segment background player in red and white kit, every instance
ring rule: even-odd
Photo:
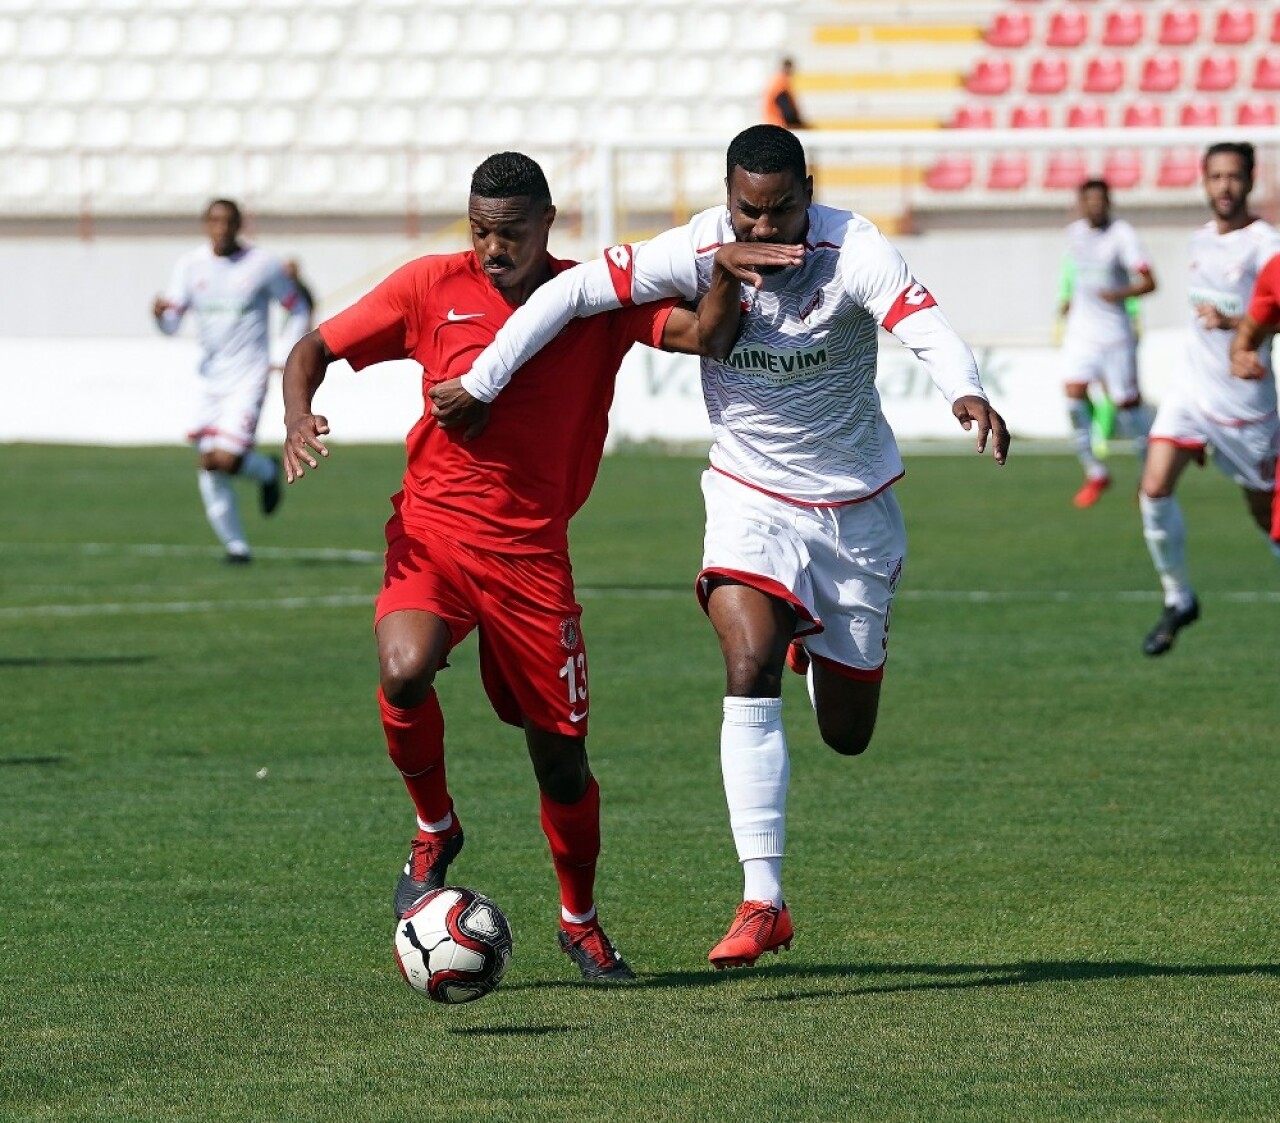
[[[272,514],[281,500],[279,461],[254,450],[255,436],[271,367],[269,328],[270,305],[274,300],[286,309],[284,349],[288,350],[310,327],[311,305],[281,261],[263,250],[240,242],[241,212],[235,201],[220,199],[209,203],[203,219],[209,243],[183,256],[176,264],[167,290],[152,303],[157,326],[167,335],[177,331],[187,311],[196,313],[200,348],[201,404],[190,436],[199,452],[199,486],[208,521],[224,547],[228,563],[247,563],[251,556],[239,514],[232,477],[242,476],[259,483],[262,512]]]
[[[444,720],[433,684],[451,649],[477,628],[482,681],[499,718],[523,729],[541,795],[541,817],[561,890],[560,943],[588,980],[619,981],[634,977],[601,928],[593,893],[600,842],[599,789],[584,751],[589,705],[586,651],[567,549],[567,523],[586,499],[599,470],[617,369],[634,342],[694,353],[731,348],[734,322],[721,312],[721,334],[705,334],[696,314],[667,300],[576,323],[541,354],[474,440],[443,431],[425,407],[428,388],[465,372],[511,314],[541,285],[573,264],[548,256],[548,235],[556,213],[540,166],[519,152],[488,157],[474,172],[468,209],[473,251],[420,258],[398,270],[352,307],[325,322],[296,345],[285,366],[285,474],[291,483],[326,454],[327,419],[312,413],[312,398],[335,357],[359,368],[390,359],[413,357],[423,368],[424,413],[407,436],[408,465],[387,529],[386,571],[376,608],[381,714],[390,756],[401,772],[415,806],[419,829],[393,900],[398,917],[426,892],[443,885],[447,869],[464,843],[445,777]],[[740,281],[721,267],[734,263],[723,255],[710,299],[735,308]],[[770,247],[741,261],[785,261],[786,250]]]
[[[887,650],[891,603],[905,562],[905,529],[891,486],[905,471],[875,386],[879,326],[891,331],[919,356],[965,430],[977,426],[979,452],[991,441],[998,462],[1007,456],[1008,432],[982,390],[972,354],[897,253],[870,222],[857,215],[814,204],[802,145],[786,128],[760,124],[735,137],[727,152],[728,205],[709,210],[647,243],[609,248],[602,259],[569,271],[541,289],[507,324],[465,377],[431,392],[438,413],[462,423],[573,317],[677,295],[691,300],[710,290],[721,246],[736,244],[803,246],[795,263],[764,266],[741,293],[741,324],[736,346],[726,358],[703,358],[702,382],[715,440],[703,485],[707,516],[703,563],[696,589],[720,641],[728,677],[721,738],[722,771],[733,834],[744,873],[744,899],[728,934],[708,955],[715,967],[750,965],[765,951],[789,946],[794,931],[780,886],[790,759],[781,719],[781,678],[792,640],[801,638],[792,666],[805,667],[822,737],[837,752],[853,756],[866,750],[874,729]],[[521,389],[532,364],[505,391]]]
[[[1144,640],[1144,652],[1155,657],[1169,651],[1179,630],[1198,620],[1201,609],[1191,585],[1187,562],[1185,521],[1174,494],[1180,475],[1191,462],[1203,463],[1210,449],[1219,468],[1239,485],[1255,522],[1269,532],[1280,430],[1276,412],[1276,391],[1267,348],[1256,354],[1258,374],[1251,378],[1232,377],[1231,345],[1262,267],[1280,250],[1280,233],[1249,211],[1248,198],[1253,186],[1254,148],[1247,143],[1221,143],[1208,148],[1203,159],[1203,182],[1214,218],[1192,235],[1189,297],[1194,313],[1187,365],[1160,404],[1152,429],[1140,494],[1144,535],[1165,594],[1162,615]]]
[[[1147,254],[1131,224],[1112,217],[1109,187],[1104,180],[1089,180],[1080,187],[1078,199],[1082,216],[1067,227],[1067,253],[1072,280],[1063,341],[1064,383],[1076,451],[1085,473],[1085,481],[1073,500],[1077,507],[1093,506],[1110,483],[1109,472],[1092,449],[1092,411],[1089,393],[1090,384],[1100,385],[1116,407],[1118,428],[1133,439],[1139,455],[1144,456],[1150,417],[1139,390],[1137,364],[1137,332],[1125,302],[1155,291],[1156,285]]]

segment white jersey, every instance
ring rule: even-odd
[[[850,212],[811,205],[804,264],[766,277],[764,290],[742,287],[743,315],[737,344],[726,360],[702,358],[702,388],[715,439],[710,461],[717,470],[777,496],[809,504],[839,504],[863,499],[885,488],[903,473],[902,460],[875,387],[879,326],[891,331],[917,354],[950,403],[967,394],[984,398],[972,353],[945,320],[928,291],[913,278],[901,256],[869,221]],[[727,209],[719,205],[644,244],[611,247],[600,260],[572,268],[540,287],[510,318],[462,381],[474,397],[491,401],[516,368],[559,331],[570,317],[668,297],[696,300],[709,290],[715,250],[735,238]]]
[[[214,383],[229,385],[245,379],[266,379],[270,365],[269,308],[273,299],[290,313],[284,331],[290,347],[307,331],[310,309],[280,260],[256,247],[244,246],[229,256],[218,256],[207,243],[179,258],[164,296],[167,306],[158,324],[167,335],[176,331],[188,309],[196,314],[201,355],[199,373]]]
[[[1277,403],[1274,379],[1268,376],[1260,380],[1244,380],[1231,377],[1229,352],[1234,331],[1205,328],[1196,314],[1196,305],[1209,304],[1230,317],[1241,317],[1246,311],[1258,273],[1270,258],[1280,251],[1280,234],[1267,222],[1256,220],[1244,228],[1220,234],[1213,220],[1193,233],[1190,244],[1191,265],[1188,298],[1192,308],[1192,337],[1189,345],[1186,394],[1208,417],[1221,421],[1251,421],[1275,413]],[[1259,349],[1259,356],[1265,368],[1270,371],[1270,343]]]
[[[1100,296],[1103,291],[1127,288],[1134,274],[1150,271],[1149,258],[1133,227],[1123,220],[1113,220],[1104,228],[1093,227],[1086,219],[1080,219],[1067,226],[1067,253],[1072,269],[1072,289],[1063,342],[1069,347],[1089,350],[1124,345],[1132,346],[1136,341],[1134,327],[1123,303],[1111,303]]]

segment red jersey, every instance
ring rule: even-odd
[[[523,553],[566,550],[568,522],[586,500],[599,470],[617,373],[626,353],[636,341],[658,347],[674,301],[645,304],[573,321],[525,366],[492,408],[487,428],[476,438],[464,442],[461,429],[442,430],[430,413],[429,387],[464,374],[513,311],[486,276],[472,252],[422,257],[400,268],[350,308],[319,325],[327,347],[358,370],[381,361],[413,357],[423,369],[424,413],[407,436],[408,460],[401,493],[392,499],[409,532],[416,537],[442,536],[491,551]],[[570,268],[574,262],[549,259],[554,273]]]
[[[1265,327],[1276,327],[1280,322],[1280,255],[1275,255],[1267,262],[1258,274],[1248,310],[1249,316],[1257,323]]]

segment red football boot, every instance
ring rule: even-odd
[[[709,953],[708,959],[716,969],[754,965],[759,956],[767,951],[778,952],[780,948],[790,949],[794,931],[788,908],[784,905],[776,906],[764,901],[744,901],[739,907],[728,933]]]

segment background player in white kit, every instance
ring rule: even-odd
[[[879,231],[862,217],[813,204],[803,147],[789,130],[764,124],[744,131],[731,143],[727,156],[728,206],[714,208],[645,244],[609,248],[601,260],[576,267],[544,286],[507,323],[468,374],[433,390],[436,415],[457,425],[473,420],[476,402],[492,400],[516,368],[574,316],[674,295],[694,301],[708,290],[715,251],[726,242],[804,243],[797,265],[780,271],[762,267],[755,286],[743,286],[739,341],[727,359],[703,359],[702,384],[716,442],[702,483],[708,519],[697,592],[720,640],[728,677],[721,740],[722,771],[735,843],[744,871],[744,900],[727,935],[708,955],[715,967],[751,965],[763,952],[789,946],[794,931],[780,888],[789,759],[781,718],[781,678],[792,640],[802,636],[810,690],[823,740],[841,754],[861,754],[873,734],[887,650],[890,610],[905,558],[905,527],[891,486],[905,471],[875,387],[879,325],[891,331],[920,357],[965,430],[977,426],[979,452],[991,439],[997,461],[1004,462],[1009,440],[1003,421],[985,399],[972,354]]]
[[[1101,385],[1116,408],[1117,431],[1132,438],[1139,457],[1144,456],[1150,417],[1139,390],[1137,370],[1137,334],[1125,301],[1155,291],[1156,285],[1147,254],[1131,224],[1111,216],[1109,189],[1104,180],[1089,180],[1078,189],[1082,217],[1067,227],[1067,251],[1073,278],[1063,342],[1064,383],[1075,448],[1086,478],[1073,500],[1077,508],[1093,506],[1110,483],[1109,473],[1092,448],[1090,384]]]
[[[255,436],[271,366],[269,326],[270,302],[277,301],[289,314],[283,329],[285,354],[309,328],[311,308],[280,260],[260,249],[240,243],[241,211],[235,201],[220,199],[209,203],[203,218],[209,243],[184,255],[176,264],[167,290],[153,302],[153,314],[160,330],[169,335],[177,331],[187,310],[195,312],[198,322],[202,399],[190,437],[199,452],[199,488],[209,522],[232,564],[249,562],[251,555],[245,536],[231,479],[238,474],[259,483],[262,512],[271,515],[281,500],[279,460],[254,451]]]
[[[1209,449],[1220,469],[1241,487],[1251,514],[1260,527],[1269,531],[1280,432],[1274,379],[1270,376],[1268,348],[1257,356],[1267,376],[1248,379],[1232,378],[1230,349],[1258,275],[1268,260],[1280,250],[1280,233],[1248,211],[1248,197],[1253,185],[1254,149],[1247,143],[1221,143],[1208,148],[1203,159],[1203,183],[1214,218],[1192,235],[1189,298],[1195,313],[1185,369],[1160,404],[1152,428],[1140,495],[1144,535],[1165,594],[1162,616],[1144,640],[1144,653],[1157,657],[1171,649],[1178,631],[1197,620],[1201,611],[1188,576],[1185,521],[1174,494],[1180,475],[1192,461],[1202,464]]]

